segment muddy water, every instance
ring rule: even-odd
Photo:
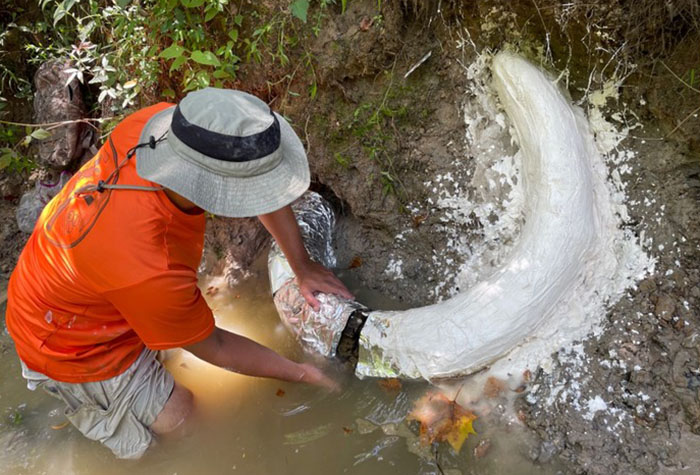
[[[314,388],[241,376],[211,366],[184,352],[171,350],[165,363],[177,380],[194,391],[199,410],[198,424],[182,440],[161,440],[139,461],[116,461],[108,450],[84,438],[65,421],[60,403],[39,390],[35,392],[27,390],[20,375],[18,361],[8,336],[4,331],[0,339],[0,474],[203,474],[235,473],[258,474],[402,474],[425,473],[501,474],[508,473],[528,474],[557,473],[555,466],[533,465],[528,456],[533,446],[518,424],[483,416],[475,422],[476,436],[471,436],[458,455],[446,445],[439,446],[436,452],[420,446],[413,426],[404,420],[416,400],[430,388],[427,384],[405,384],[398,390],[383,389],[376,381],[345,378],[342,393],[335,396]],[[271,301],[265,275],[261,272],[261,277],[233,290],[227,290],[220,279],[212,278],[202,280],[202,290],[211,289],[207,298],[217,317],[218,325],[252,338],[290,357],[304,359],[279,323]],[[489,439],[492,446],[483,458],[476,459],[473,452],[478,442]],[[369,292],[354,288],[360,299],[375,301],[379,297]],[[384,299],[384,308],[396,306]]]

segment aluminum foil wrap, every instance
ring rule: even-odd
[[[295,280],[293,279],[284,284],[274,296],[274,302],[283,324],[295,337],[305,350],[328,357],[336,357],[336,351],[342,333],[350,316],[354,311],[363,307],[355,302],[349,301],[330,294],[321,294],[317,295],[320,304],[319,311],[314,311],[301,294]]]
[[[325,199],[315,192],[307,191],[292,206],[301,234],[306,249],[312,259],[328,268],[336,267],[336,257],[332,247],[333,233],[335,225],[335,215],[330,205]],[[273,242],[268,258],[268,265],[271,288],[273,295],[288,281],[295,277],[287,260],[276,242]]]
[[[361,379],[365,377],[394,378],[399,378],[416,379],[421,378],[421,373],[416,373],[408,374],[401,372],[399,368],[389,359],[385,358],[381,347],[371,342],[378,339],[369,337],[372,335],[386,335],[391,324],[391,315],[397,312],[385,311],[373,311],[369,315],[365,323],[359,338],[359,353],[358,362],[354,372],[356,376]]]
[[[320,354],[326,357],[334,357],[343,330],[352,312],[363,307],[359,304],[330,294],[319,294],[320,309],[316,311],[307,303],[300,291],[288,261],[276,243],[274,243],[268,257],[268,265],[271,287],[276,308],[283,324],[295,337],[305,350]],[[335,223],[335,217],[329,203],[315,192],[307,192],[292,206],[307,251],[313,260],[329,268],[336,267],[336,258],[332,246],[332,236]]]

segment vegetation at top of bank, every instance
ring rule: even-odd
[[[302,44],[304,39],[319,34],[325,19],[332,11],[343,14],[348,0],[292,0],[288,2],[260,3],[243,0],[84,0],[40,0],[34,4],[6,4],[0,13],[0,22],[3,26],[0,36],[0,121],[7,118],[8,104],[26,102],[32,98],[32,77],[39,65],[51,59],[69,60],[69,82],[75,77],[82,85],[93,117],[105,118],[101,132],[108,133],[123,114],[133,108],[163,100],[177,100],[189,91],[209,86],[241,88],[246,68],[265,70],[264,91],[251,91],[269,97],[276,95],[315,97],[318,89],[313,56]],[[5,119],[0,140],[0,169],[26,171],[32,167],[28,143],[45,138],[44,130],[10,123]],[[305,85],[297,91],[291,83],[302,78]]]
[[[286,5],[283,1],[274,7],[242,1],[220,0],[152,0],[141,2],[130,0],[40,0],[40,12],[18,6],[11,8],[11,17],[0,39],[0,46],[4,47],[12,33],[21,37],[23,58],[34,67],[50,58],[69,58],[73,64],[71,73],[97,94],[97,103],[108,101],[111,112],[118,112],[133,105],[140,94],[176,99],[191,90],[209,86],[236,87],[240,69],[248,63],[264,64],[267,69],[281,73],[275,66],[287,67],[290,62],[290,51],[298,47],[303,36],[318,35],[328,9],[335,5],[335,0],[295,0]],[[32,88],[27,77],[19,77],[7,61],[7,55],[18,53],[1,48],[0,66],[3,94],[12,93],[21,97],[29,97]],[[313,59],[302,51],[308,72],[313,74]],[[336,8],[344,10],[347,2],[343,0]],[[270,82],[280,79],[271,75]]]

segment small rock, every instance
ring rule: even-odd
[[[368,434],[378,429],[379,427],[371,422],[364,419],[359,418],[355,421],[357,429],[359,434],[364,435]]]
[[[700,334],[696,332],[693,332],[685,338],[681,344],[684,348],[691,349],[696,348],[700,348]]]
[[[46,123],[64,121],[74,121],[87,117],[87,109],[84,103],[80,83],[68,70],[75,66],[70,60],[62,59],[48,60],[40,66],[34,77],[35,92],[33,105],[34,109],[34,120],[38,123]],[[37,142],[37,154],[40,164],[57,169],[65,169],[81,157],[94,141],[92,131],[86,123],[80,122],[71,122],[61,127],[52,129],[50,137]]]
[[[381,428],[384,434],[390,436],[398,435],[398,428],[397,424],[393,423],[388,423],[383,425],[382,424]]]
[[[541,444],[539,454],[536,460],[540,463],[546,463],[550,461],[557,451],[555,444],[549,441],[545,441]]]
[[[675,309],[675,304],[672,298],[665,294],[661,294],[658,298],[655,307],[655,313],[657,317],[662,319],[666,321],[670,321],[672,317],[673,313]]]
[[[657,288],[656,284],[654,280],[650,278],[646,278],[648,279],[645,279],[639,283],[639,288],[642,292],[647,293],[653,293],[656,289]]]

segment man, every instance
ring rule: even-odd
[[[351,297],[344,285],[328,270],[309,260],[290,206],[309,186],[309,169],[302,144],[289,124],[254,96],[238,91],[209,88],[189,94],[178,106],[162,103],[140,110],[120,122],[98,154],[81,169],[43,211],[10,279],[6,321],[31,390],[40,385],[67,404],[66,416],[85,436],[103,443],[122,459],[142,456],[155,434],[172,433],[192,411],[192,393],[177,383],[155,358],[157,350],[180,347],[208,362],[238,373],[331,387],[334,383],[312,365],[295,363],[246,338],[215,327],[213,316],[196,285],[196,270],[201,259],[205,221],[203,210],[229,217],[258,216],[288,258],[308,302],[317,308],[316,291]]]

